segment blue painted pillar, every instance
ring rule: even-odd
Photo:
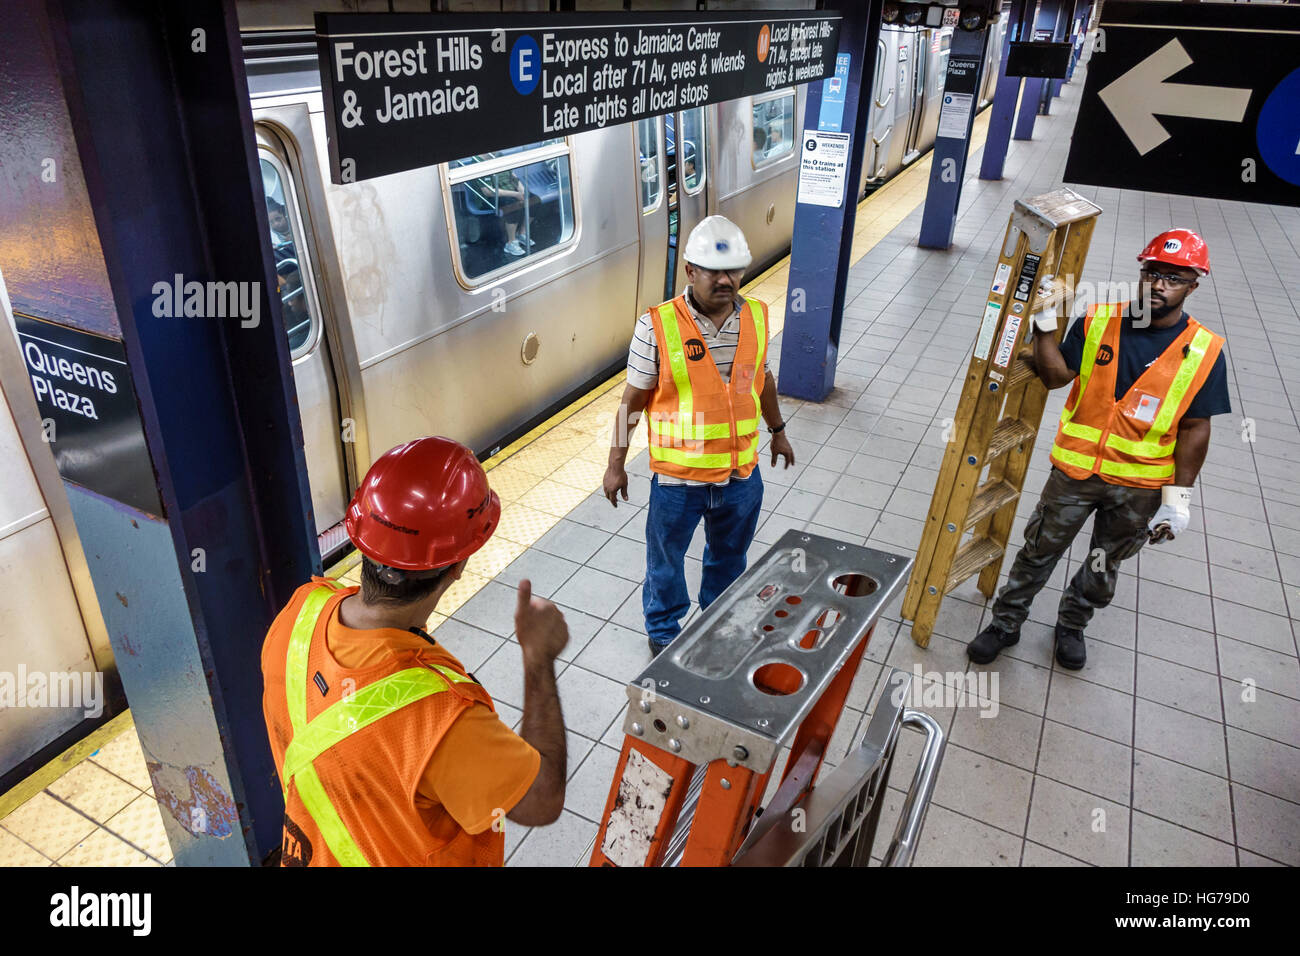
[[[833,390],[843,307],[855,225],[857,185],[860,181],[865,144],[869,136],[872,106],[871,85],[874,74],[883,0],[845,0],[837,6],[843,14],[838,54],[850,58],[840,123],[826,122],[838,110],[822,111],[826,80],[808,84],[801,149],[806,153],[813,132],[849,132],[849,162],[838,205],[807,201],[796,202],[778,384],[779,394],[820,403]]]
[[[181,4],[102,0],[9,0],[0,69],[0,218],[49,267],[33,268],[19,255],[5,277],[19,330],[89,381],[78,388],[100,411],[52,443],[172,849],[179,865],[258,865],[279,846],[284,812],[261,709],[260,648],[274,615],[319,566],[289,356],[273,266],[234,0],[198,0]]]
[[[1032,140],[1036,117],[1038,114],[1047,80],[1037,77],[1028,77],[1025,81],[1018,112],[1013,138],[1017,140]],[[1029,21],[1030,27],[1026,32],[1026,40],[1034,40],[1040,31],[1054,31],[1062,0],[1042,0],[1037,16]]]
[[[1006,69],[1011,43],[1018,38],[1022,22],[1032,21],[1036,0],[1026,3],[1022,0],[1012,5],[1002,47],[998,78],[990,114],[989,125],[981,162],[980,178],[986,180],[998,180],[1002,178],[1012,125],[1023,77],[1007,75]]]
[[[964,178],[976,102],[979,76],[986,48],[986,30],[968,31],[959,28],[953,33],[941,109],[918,245],[924,248],[946,249],[951,246]]]
[[[1074,0],[1058,0],[1059,5],[1055,20],[1050,23],[1052,42],[1063,42],[1068,37],[1072,22],[1071,18]],[[1040,96],[1039,115],[1050,115],[1051,100],[1058,94],[1061,81],[1056,79],[1044,79]],[[1049,25],[1045,23],[1044,28]]]

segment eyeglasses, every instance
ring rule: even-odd
[[[726,275],[738,282],[744,273],[745,269],[717,270],[704,268],[699,266],[694,266],[699,272],[711,278],[714,278],[722,275]]]
[[[1165,274],[1153,271],[1149,269],[1142,269],[1142,276],[1154,284],[1163,281],[1168,287],[1177,289],[1194,281],[1196,279],[1173,274]]]

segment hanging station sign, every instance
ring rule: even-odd
[[[795,11],[734,13],[456,15],[452,14],[316,14],[316,28],[332,179],[336,185],[356,181],[833,77],[835,73],[840,15]]]

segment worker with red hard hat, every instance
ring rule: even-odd
[[[1222,339],[1182,310],[1184,302],[1210,270],[1208,248],[1198,233],[1174,228],[1155,237],[1137,257],[1142,264],[1137,301],[1093,304],[1057,345],[1055,312],[1034,315],[1033,360],[1039,379],[1050,389],[1073,383],[1051,451],[1052,470],[1025,529],[1025,541],[993,606],[991,623],[968,645],[967,654],[976,664],[990,663],[1002,649],[1016,643],[1032,602],[1089,517],[1094,519],[1089,550],[1060,599],[1055,630],[1056,660],[1065,669],[1080,669],[1086,662],[1084,631],[1096,609],[1108,606],[1114,594],[1120,562],[1136,555],[1144,544],[1172,540],[1189,526],[1191,488],[1207,455],[1211,416],[1231,412]]]
[[[501,505],[472,451],[449,439],[433,437],[408,442],[385,453],[371,466],[348,508],[344,526],[362,556],[360,589],[318,577],[299,588],[272,625],[263,648],[264,714],[286,805],[281,862],[285,866],[376,865],[503,865],[505,817],[527,826],[553,823],[563,808],[566,773],[565,733],[552,664],[569,639],[563,616],[551,602],[532,597],[530,581],[520,581],[514,621],[524,669],[524,711],[518,735],[497,716],[491,697],[452,653],[423,629],[438,602],[497,527]]]

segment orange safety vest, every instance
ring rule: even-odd
[[[281,865],[288,866],[443,866],[504,865],[504,833],[492,828],[474,836],[461,829],[451,841],[432,835],[429,816],[414,805],[417,785],[442,736],[463,711],[477,701],[492,707],[491,698],[480,685],[448,663],[449,658],[436,647],[397,654],[378,666],[356,669],[342,667],[326,647],[326,628],[342,600],[357,591],[317,577],[299,589],[269,633],[263,648],[264,714],[286,804]]]
[[[740,313],[740,333],[729,382],[724,382],[705,344],[683,294],[650,310],[659,353],[659,379],[646,414],[652,471],[672,477],[711,482],[726,482],[734,470],[746,478],[756,466],[767,337],[766,306],[759,300],[747,297]]]
[[[1187,327],[1133,384],[1121,400],[1114,399],[1121,327],[1128,302],[1090,307],[1084,321],[1085,339],[1079,372],[1061,416],[1057,436],[1051,452],[1052,463],[1070,477],[1081,480],[1095,474],[1112,484],[1155,489],[1173,482],[1175,470],[1173,458],[1179,422],[1213,367],[1225,340],[1205,328],[1189,316]]]

